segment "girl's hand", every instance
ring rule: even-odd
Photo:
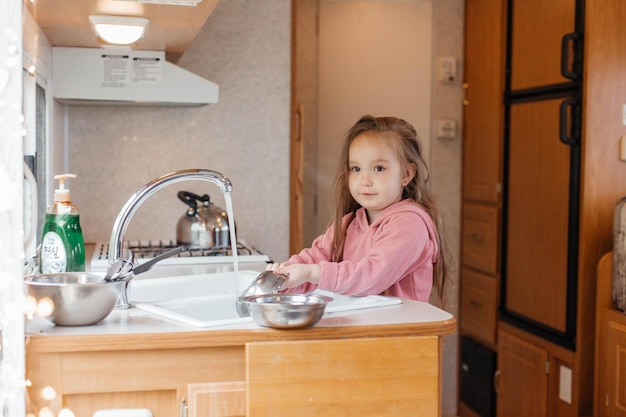
[[[293,264],[287,265],[279,263],[276,263],[267,265],[266,270],[270,270],[278,274],[286,275],[288,279],[283,288],[291,288],[296,287],[307,282],[310,282],[317,285],[319,281],[320,268],[318,264]]]

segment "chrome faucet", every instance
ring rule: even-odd
[[[149,197],[159,190],[173,183],[189,180],[198,180],[207,181],[216,185],[223,194],[232,191],[232,185],[229,179],[219,172],[203,169],[187,169],[173,172],[152,180],[130,197],[121,210],[117,217],[113,226],[109,243],[108,262],[110,265],[122,256],[123,250],[124,239],[127,227],[132,217],[141,204]]]
[[[150,196],[161,189],[173,183],[190,180],[198,180],[207,181],[216,185],[223,194],[229,193],[232,189],[232,185],[229,179],[219,172],[203,169],[188,169],[173,172],[152,180],[130,197],[128,201],[123,206],[114,223],[109,243],[108,260],[110,266],[117,260],[122,257],[125,234],[129,223],[132,217],[141,204]],[[130,307],[129,294],[129,280],[125,281],[123,293],[121,293],[116,304],[116,309],[125,309]]]

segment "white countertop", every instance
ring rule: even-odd
[[[276,329],[269,329],[259,326],[250,318],[248,322],[208,327],[195,327],[136,308],[132,308],[121,310],[114,310],[102,321],[94,325],[74,327],[55,326],[51,321],[37,317],[26,320],[26,334],[31,337],[44,336],[87,336],[110,335],[138,335],[175,333],[209,332],[222,333],[232,331],[238,332],[245,331],[259,332],[265,330],[276,333]],[[450,314],[428,303],[409,300],[402,300],[401,304],[375,307],[346,311],[327,312],[315,326],[297,331],[318,329],[323,332],[324,329],[353,327],[411,325],[421,326],[430,323],[443,323],[445,327],[456,319]],[[172,274],[172,269],[157,266],[150,271],[135,278],[134,280],[167,276]],[[232,271],[232,265],[225,264],[221,265],[210,265],[200,272],[216,273]],[[263,271],[266,264],[245,264],[244,268],[253,271]],[[173,272],[181,273],[180,267]],[[198,271],[190,270],[185,272],[197,273]],[[291,330],[280,330],[280,332],[291,332]]]
[[[41,335],[62,336],[128,334],[195,332],[205,332],[231,330],[258,330],[264,328],[256,324],[251,318],[250,322],[205,328],[197,328],[159,317],[150,313],[134,308],[123,310],[115,310],[100,323],[89,326],[72,327],[56,326],[49,321],[42,318],[35,318],[27,321],[26,331],[28,336],[37,336]],[[357,326],[390,326],[395,325],[445,322],[454,318],[451,314],[427,303],[408,300],[403,300],[401,304],[350,311],[331,313],[326,313],[322,318],[313,328]]]

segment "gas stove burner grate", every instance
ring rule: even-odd
[[[191,247],[186,251],[180,253],[173,257],[162,260],[159,265],[175,264],[182,265],[226,263],[233,262],[232,251],[230,247],[216,247],[204,249]],[[180,245],[174,240],[155,240],[129,241],[125,243],[124,248],[132,250],[135,259],[148,260]],[[254,262],[266,263],[270,262],[270,258],[242,241],[237,242],[237,243],[237,259],[239,263]],[[108,243],[101,242],[96,244],[91,262],[91,269],[95,271],[105,269],[108,264]]]
[[[152,241],[143,242],[130,242],[124,247],[131,250],[136,258],[142,259],[147,258],[152,258],[161,254],[180,245],[173,241],[164,241],[160,240],[153,243]],[[178,257],[194,257],[217,256],[230,256],[232,252],[230,247],[222,247],[202,248],[187,247],[187,250],[179,254]],[[253,249],[243,245],[242,243],[237,243],[237,252],[238,256],[253,255]],[[104,257],[108,256],[108,244],[107,247],[107,253]]]

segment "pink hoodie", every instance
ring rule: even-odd
[[[387,207],[373,224],[368,224],[366,209],[360,208],[350,222],[352,215],[346,215],[342,222],[349,222],[346,237],[342,262],[329,262],[333,230],[329,228],[324,234],[315,239],[312,246],[291,257],[286,263],[320,264],[320,275],[319,288],[341,294],[358,295],[380,294],[415,300],[428,302],[432,286],[433,268],[438,252],[436,230],[431,219],[421,206],[409,198]],[[286,290],[291,293],[304,293],[314,290],[316,286],[310,283]]]

